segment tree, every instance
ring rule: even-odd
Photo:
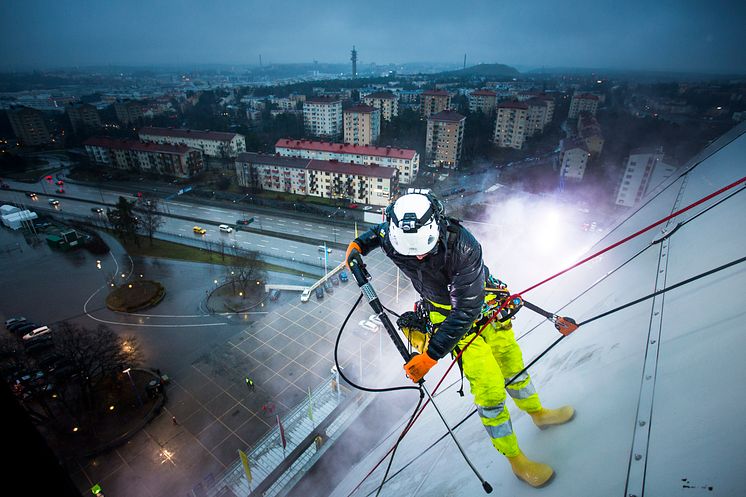
[[[143,355],[136,337],[121,337],[103,324],[94,329],[87,328],[68,322],[63,322],[56,326],[53,336],[55,351],[70,367],[75,374],[70,382],[75,386],[83,407],[88,410],[94,409],[96,404],[95,394],[97,385],[109,377],[119,375],[125,368],[139,365]]]
[[[261,282],[266,276],[261,265],[261,260],[258,253],[253,251],[247,251],[239,257],[235,257],[232,264],[226,267],[226,279],[231,283],[234,294],[239,293],[245,297],[249,288],[253,288],[252,285],[256,286],[257,282]]]
[[[160,201],[155,198],[150,198],[144,201],[144,207],[142,210],[142,221],[141,225],[149,239],[151,247],[153,242],[153,235],[165,222],[161,214],[161,208]]]
[[[135,202],[126,200],[125,198],[120,196],[118,201],[115,207],[111,209],[107,209],[107,216],[114,230],[121,239],[124,240],[129,237],[139,245],[137,237],[137,220],[133,211]]]

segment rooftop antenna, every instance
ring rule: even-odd
[[[352,77],[353,79],[357,77],[357,52],[354,45],[353,44],[353,48],[351,52],[352,70]]]

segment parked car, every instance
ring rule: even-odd
[[[5,327],[11,332],[15,332],[19,327],[26,326],[34,323],[30,323],[27,319],[23,318],[19,320],[9,324]]]
[[[331,282],[333,286],[339,286],[339,278],[338,280],[337,276],[332,276],[330,279]]]
[[[309,300],[311,292],[311,288],[307,288],[302,292],[301,297],[301,302],[306,302]]]
[[[324,291],[322,287],[320,286],[315,289],[316,298],[321,301],[324,297]]]
[[[219,225],[219,230],[222,232],[229,233],[233,232],[233,228],[226,224],[223,224]]]
[[[95,207],[91,208],[91,211],[95,213],[100,214],[104,213],[104,209],[100,207]]]
[[[14,334],[18,336],[22,336],[30,332],[39,327],[37,323],[29,322],[17,327],[12,330]]]
[[[13,317],[6,320],[4,324],[6,328],[6,329],[11,325],[17,322],[22,321],[26,321],[26,318],[21,316],[17,316],[19,317]]]
[[[279,299],[280,295],[280,290],[278,289],[272,289],[269,293],[269,297],[270,301],[276,301]]]
[[[354,203],[350,203],[348,206],[349,209],[356,209],[358,208],[358,204]]]
[[[56,199],[49,199],[48,202],[51,205],[56,207],[59,206],[60,202]]]
[[[46,326],[42,326],[37,328],[22,336],[22,340],[31,340],[47,334],[53,330]]]
[[[203,228],[199,226],[194,226],[193,228],[193,232],[196,234],[203,235],[206,233],[206,229]]]
[[[344,270],[342,270],[339,275],[339,277],[340,281],[344,283],[348,282],[348,276],[346,271]]]
[[[373,209],[373,208],[374,207],[370,206],[367,205],[363,207],[364,212],[365,211],[369,211]]]
[[[327,293],[332,294],[333,292],[333,287],[330,281],[327,279],[324,283],[323,285],[324,289]]]

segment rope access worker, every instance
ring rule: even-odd
[[[524,368],[521,351],[515,339],[510,318],[495,319],[464,351],[466,345],[489,318],[487,301],[494,298],[493,287],[502,284],[492,276],[483,261],[481,246],[471,233],[455,219],[446,217],[441,202],[427,190],[411,190],[386,208],[384,222],[373,227],[350,243],[347,250],[347,261],[358,254],[366,255],[378,246],[410,280],[422,299],[417,306],[429,322],[418,328],[429,329],[419,344],[420,354],[415,355],[404,366],[407,376],[415,383],[419,382],[439,360],[454,351],[464,350],[461,358],[464,375],[467,379],[480,417],[495,448],[507,458],[515,475],[533,487],[539,487],[548,483],[554,472],[549,465],[527,459],[519,447],[506,404],[506,390],[518,407],[528,413],[539,428],[566,423],[574,417],[574,409],[568,405],[554,410],[543,407],[529,375],[525,372],[506,388],[505,383]],[[416,326],[405,316],[397,322],[413,344],[417,347]]]

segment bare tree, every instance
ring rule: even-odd
[[[245,297],[249,288],[253,285],[255,286],[265,279],[265,273],[258,253],[253,251],[247,251],[239,257],[235,257],[230,265],[226,266],[226,279],[231,282],[232,288],[235,295],[237,293]]]
[[[142,213],[143,217],[141,226],[148,238],[152,246],[154,233],[165,223],[161,213],[161,205],[159,200],[155,198],[149,198],[144,201],[142,209]]]

